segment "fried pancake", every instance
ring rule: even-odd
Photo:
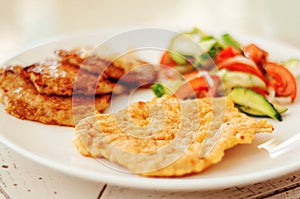
[[[209,166],[218,162],[223,158],[225,150],[240,144],[251,143],[256,133],[263,132],[273,132],[273,126],[265,119],[258,120],[250,117],[238,111],[230,100],[226,98],[211,98],[188,100],[179,102],[176,98],[168,97],[164,97],[159,99],[154,99],[150,102],[140,102],[130,105],[125,109],[113,114],[99,114],[83,119],[76,127],[76,131],[73,142],[82,155],[98,158],[103,157],[111,161],[119,164],[140,175],[161,177],[180,176],[195,173],[199,173]]]
[[[92,95],[97,94],[106,94],[114,92],[114,94],[118,94],[122,93],[126,91],[125,87],[119,84],[110,81],[102,76],[101,75],[99,79],[97,75],[86,72],[82,72],[82,70],[78,76],[79,68],[72,64],[55,60],[56,59],[49,59],[43,62],[36,63],[25,68],[25,72],[29,73],[30,78],[38,92],[43,94],[52,95],[52,94],[59,95],[64,95],[71,96],[73,92],[74,85],[76,84],[76,94]]]
[[[55,52],[60,58],[61,61],[73,64],[93,73],[99,74],[99,71],[109,78],[120,80],[127,83],[134,83],[140,85],[148,84],[153,83],[157,76],[157,72],[153,66],[147,62],[140,59],[133,53],[129,53],[121,56],[113,54],[104,58],[92,53],[92,49],[84,48],[79,48],[68,51],[60,49]]]
[[[48,95],[40,94],[35,88],[28,75],[21,66],[16,66],[12,67],[9,67],[0,71],[0,89],[1,93],[0,98],[5,107],[5,110],[10,114],[18,118],[23,119],[36,121],[47,124],[52,124],[68,126],[75,126],[75,122],[73,117],[73,110],[76,111],[76,119],[83,118],[95,112],[93,110],[94,106],[86,106],[86,101],[90,101],[91,97],[80,96],[76,97],[71,97],[52,95]],[[95,98],[95,105],[97,112],[102,113],[109,104],[110,99],[110,95],[100,95]],[[72,110],[72,103],[74,106],[74,103],[78,105]]]

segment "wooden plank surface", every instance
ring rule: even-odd
[[[114,186],[87,181],[63,174],[45,167],[22,157],[0,143],[0,199],[21,199],[25,198],[32,199],[70,199],[68,198],[77,199],[128,199],[155,198],[159,199],[164,198],[176,199],[183,198],[195,199],[198,198],[208,199],[213,198],[222,198],[226,199],[235,198],[276,198],[280,199],[287,198],[300,198],[300,170],[278,178],[246,186],[228,188],[223,190],[203,191],[182,192],[141,190],[130,188]]]
[[[221,190],[205,191],[181,192],[170,192],[137,190],[130,188],[119,187],[113,186],[108,186],[102,196],[103,199],[128,198],[164,198],[179,199],[183,198],[196,199],[200,198],[203,199],[220,198],[224,199],[255,198],[300,198],[300,170],[281,177],[274,179],[246,186],[236,187],[229,188]]]
[[[98,197],[99,193],[104,184],[91,182],[65,175],[45,167],[22,157],[6,147],[0,142],[0,199],[4,198],[19,199],[50,199],[54,198],[61,199],[83,199],[88,198],[94,199]]]

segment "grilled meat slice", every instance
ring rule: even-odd
[[[76,110],[76,119],[81,119],[87,116],[95,113],[94,107],[96,107],[96,113],[102,113],[109,104],[110,99],[110,95],[99,95],[95,97],[81,96],[74,97],[53,95],[47,95],[39,93],[35,88],[30,79],[27,72],[25,72],[23,66],[15,66],[0,70],[0,91],[1,93],[0,98],[5,107],[5,110],[10,114],[18,118],[23,119],[37,121],[46,124],[52,124],[68,126],[75,126],[75,121],[73,117],[73,111]],[[87,106],[86,102],[91,101],[95,100],[95,106]],[[75,103],[78,106],[72,107]]]
[[[152,83],[157,79],[157,72],[154,66],[145,61],[140,59],[132,52],[124,55],[120,55],[112,54],[103,58],[95,53],[92,52],[92,49],[82,48],[79,48],[68,51],[60,49],[55,52],[60,58],[61,61],[73,64],[82,68],[90,72],[97,74],[102,73],[106,76],[110,78],[119,80],[124,83],[129,83],[134,84],[139,86],[147,84]]]
[[[98,76],[81,70],[79,74],[79,68],[72,64],[65,62],[58,61],[54,59],[48,59],[48,60],[41,62],[33,64],[25,68],[25,72],[29,74],[30,78],[38,92],[43,94],[52,95],[52,94],[59,95],[64,95],[71,96],[73,92],[73,89],[76,83],[76,94],[90,95],[99,94],[106,94],[114,92],[114,94],[120,94],[126,91],[125,87],[121,85],[104,78],[103,76]]]

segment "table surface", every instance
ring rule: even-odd
[[[54,198],[61,199],[110,199],[121,198],[125,199],[150,198],[169,198],[173,199],[186,198],[235,198],[300,198],[300,171],[296,171],[278,178],[273,179],[245,186],[233,187],[221,190],[184,192],[157,191],[141,190],[110,185],[87,181],[74,177],[66,175],[38,164],[21,156],[1,143],[0,144],[0,199],[38,199],[36,198],[50,199]]]

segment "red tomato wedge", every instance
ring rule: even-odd
[[[200,76],[202,77],[197,77],[188,81],[179,88],[174,94],[177,97],[181,99],[184,99],[190,97],[197,97],[197,98],[206,96],[209,90],[209,86],[204,76]]]
[[[175,61],[173,60],[172,59],[169,52],[167,51],[165,52],[164,52],[161,58],[160,63],[162,65],[169,66],[171,67],[177,65]]]
[[[254,87],[250,88],[250,89],[264,96],[267,96],[269,94],[268,90],[258,87]]]
[[[290,96],[293,103],[297,95],[297,82],[293,74],[286,68],[282,65],[277,63],[271,62],[267,62],[265,66],[265,70],[267,74],[271,78],[269,81],[269,86],[274,88],[275,91],[277,96]]]
[[[264,73],[264,69],[263,67],[267,61],[268,53],[254,44],[250,44],[245,46],[244,46],[243,50],[246,57],[247,57],[255,62],[255,63],[258,67],[261,72]]]
[[[209,82],[207,81],[207,77],[200,72],[196,71],[185,76],[185,79],[188,81],[180,87],[174,94],[177,98],[184,99],[190,97],[194,97],[201,98],[215,95],[217,90],[217,87],[220,81],[219,77],[215,75],[210,75],[210,77],[213,82]]]
[[[219,64],[218,63],[218,68],[221,69],[225,69],[233,71],[237,71],[249,73],[255,75],[260,78],[266,83],[268,82],[268,81],[253,61],[245,57],[241,56],[236,56],[234,57],[228,58],[228,59]]]
[[[242,55],[241,51],[238,50],[231,46],[228,46],[228,47],[220,51],[217,56],[215,60],[216,60],[216,63],[220,63],[231,57],[237,56],[238,55]]]

